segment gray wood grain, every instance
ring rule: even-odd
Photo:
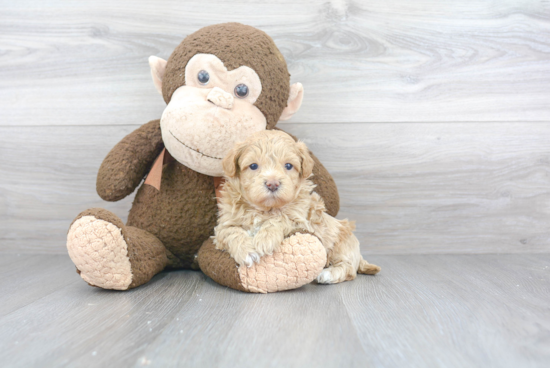
[[[366,351],[374,355],[374,366],[448,367],[544,367],[550,362],[550,312],[548,300],[550,285],[549,255],[464,255],[442,256],[425,256],[376,257],[372,259],[383,265],[387,262],[382,282],[371,282],[372,288],[367,292],[361,283],[350,283],[342,284],[341,296],[346,302],[348,314],[352,315],[358,338]],[[416,335],[417,339],[403,339],[399,336]]]
[[[259,366],[316,367],[548,367],[550,358],[550,88],[550,2],[544,0],[443,2],[432,0],[407,1],[283,0],[226,2],[217,0],[167,1],[0,1],[0,362],[9,367],[114,366],[255,367]],[[80,279],[66,254],[65,238],[68,225],[79,211],[96,206],[107,208],[125,220],[133,196],[116,203],[104,203],[95,192],[95,175],[104,156],[122,137],[149,120],[159,118],[165,105],[151,83],[147,60],[151,54],[166,58],[186,35],[206,25],[234,20],[259,27],[271,35],[287,59],[292,81],[304,83],[306,93],[302,110],[281,127],[304,139],[337,180],[342,206],[339,217],[355,219],[365,258],[383,267],[381,274],[333,286],[308,285],[298,290],[270,295],[249,295],[218,286],[200,272],[184,271],[158,274],[150,283],[128,292],[112,292],[89,287]]]
[[[206,25],[230,21],[242,22],[261,28],[274,38],[287,60],[293,81],[303,82],[306,91],[303,108],[294,118],[295,122],[319,123],[354,122],[529,121],[550,121],[550,7],[549,2],[524,0],[509,2],[478,1],[456,2],[394,0],[358,1],[254,1],[226,2],[213,0],[171,1],[81,1],[74,3],[53,0],[35,1],[3,1],[0,17],[0,125],[89,125],[140,124],[160,116],[164,103],[151,84],[147,60],[151,54],[167,58],[178,43],[187,35]]]
[[[118,215],[125,221],[134,195],[115,203],[102,201],[95,189],[97,171],[103,159],[114,145],[123,137],[137,127],[94,127],[44,127],[40,128],[20,127],[0,128],[0,173],[0,218],[2,222],[0,237],[3,251],[23,252],[49,252],[64,253],[68,227],[76,215],[87,208],[98,207],[109,209]]]
[[[341,196],[340,218],[349,218],[357,221],[357,233],[364,249],[372,253],[488,253],[549,252],[550,245],[550,124],[522,123],[502,123],[328,124],[286,124],[285,128],[304,140],[334,176]],[[101,161],[114,144],[138,126],[106,127],[71,127],[0,127],[0,140],[0,252],[18,252],[65,253],[65,237],[68,226],[79,212],[91,207],[105,207],[125,219],[131,204],[132,196],[118,203],[103,202],[95,192],[95,177]]]
[[[433,123],[395,124],[293,125],[287,129],[303,139],[335,177],[341,196],[341,210],[338,217],[347,217],[357,221],[358,235],[364,249],[378,253],[459,253],[550,252],[550,150],[549,146],[550,124],[500,123],[464,123],[442,124]]]
[[[294,291],[264,295],[246,294],[217,285],[200,272],[182,271],[160,274],[150,283],[128,292],[115,292],[89,287],[72,271],[65,270],[67,279],[74,282],[65,284],[58,278],[51,279],[48,268],[38,265],[31,271],[19,267],[19,277],[23,282],[37,276],[50,280],[55,291],[26,305],[19,305],[10,313],[0,317],[0,358],[4,366],[17,367],[105,366],[198,367],[302,367],[306,366],[329,367],[546,367],[550,357],[550,254],[539,255],[378,255],[371,260],[382,266],[382,272],[375,277],[360,275],[355,281],[329,286],[311,284]],[[52,264],[64,269],[72,265],[68,257],[43,255],[41,265]],[[30,284],[29,290],[40,292],[40,284]],[[7,289],[0,284],[0,296]],[[5,272],[0,268],[0,280]]]
[[[73,271],[76,275],[76,269],[74,265],[67,261],[66,256],[56,256],[46,257],[39,255],[33,255],[23,254],[13,255],[3,254],[0,264],[1,275],[0,280],[0,288],[2,297],[0,305],[0,317],[10,313],[20,308],[32,303],[69,285],[70,284],[79,281],[70,275]]]

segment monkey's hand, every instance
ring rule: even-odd
[[[255,250],[253,244],[253,240],[244,229],[238,226],[229,226],[225,227],[219,226],[215,228],[215,239],[216,249],[224,250],[228,252],[238,265],[245,265],[250,268],[254,262],[258,263],[260,260],[260,255]]]
[[[96,190],[101,198],[107,201],[117,201],[132,193],[149,171],[154,161],[159,155],[164,147],[161,133],[159,120],[154,120],[140,127],[122,139],[108,154],[102,163],[97,175]]]

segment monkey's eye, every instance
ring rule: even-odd
[[[204,85],[208,84],[209,80],[209,74],[207,71],[203,70],[202,70],[198,73],[197,77],[200,84]]]
[[[248,167],[252,170],[256,170],[258,169],[258,165],[255,163],[252,164]]]
[[[286,162],[285,167],[287,170],[291,170],[293,167],[293,165],[289,163],[287,163]]]
[[[240,98],[244,98],[248,95],[249,91],[248,87],[244,84],[239,84],[235,87],[234,91],[235,95]]]

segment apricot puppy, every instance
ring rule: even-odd
[[[327,251],[327,266],[317,278],[317,282],[327,284],[356,279],[357,272],[367,274],[377,274],[381,268],[369,263],[361,257],[358,239],[353,234],[354,224],[346,220],[337,220],[326,213],[324,202],[320,196],[314,192],[315,185],[308,179],[312,174],[314,163],[305,144],[301,142],[296,142],[287,134],[280,131],[267,130],[256,133],[245,141],[234,146],[222,162],[226,181],[222,189],[219,207],[220,215],[215,231],[214,239],[217,249],[228,251],[238,264],[250,266],[264,255],[273,253],[287,236],[297,230],[306,230],[317,236]]]

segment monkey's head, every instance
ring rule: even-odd
[[[206,27],[188,36],[174,51],[167,61],[154,56],[149,58],[154,84],[168,105],[161,116],[161,130],[165,147],[176,160],[194,170],[210,176],[223,176],[222,160],[236,142],[243,141],[253,133],[274,127],[278,120],[288,120],[300,107],[304,91],[300,82],[290,86],[290,78],[284,58],[268,35],[252,27],[236,23],[226,23]]]

